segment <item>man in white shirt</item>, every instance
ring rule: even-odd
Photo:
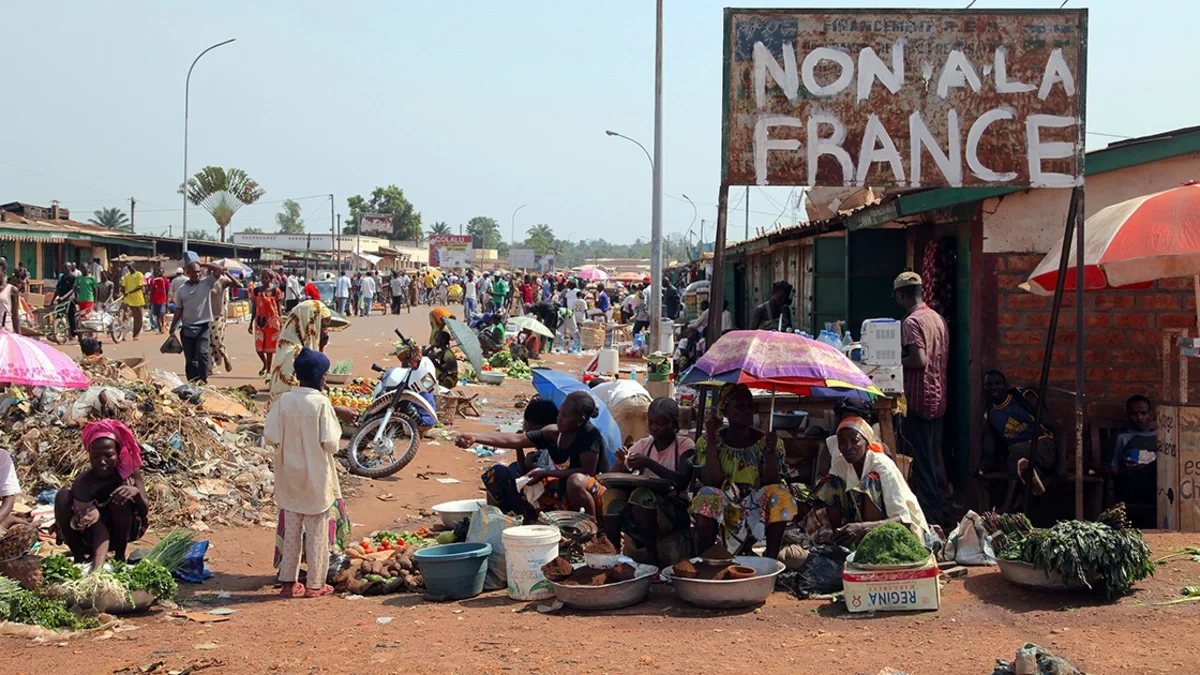
[[[474,271],[468,271],[463,285],[464,289],[463,295],[464,309],[464,314],[468,323],[478,310],[478,285],[474,278]]]
[[[351,288],[351,281],[343,269],[339,274],[339,276],[335,282],[335,305],[339,313],[345,315],[349,300]]]
[[[372,271],[362,277],[361,284],[360,301],[362,305],[360,313],[361,316],[369,316],[371,312],[377,289],[375,276]]]
[[[292,272],[286,275],[284,301],[285,299],[285,311],[290,312],[303,298],[303,290],[295,270],[292,270]]]
[[[389,287],[391,299],[391,310],[393,314],[399,314],[407,292],[407,276],[396,271],[392,276],[389,283]],[[411,313],[411,306],[408,311]]]

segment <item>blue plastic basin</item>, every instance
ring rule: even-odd
[[[492,551],[491,545],[487,543],[454,543],[433,546],[416,551],[414,557],[425,583],[428,593],[437,596],[443,596],[453,599],[464,599],[476,596],[482,592],[487,568],[488,559]]]

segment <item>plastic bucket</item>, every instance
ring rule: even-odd
[[[450,599],[466,599],[482,593],[488,559],[493,548],[487,543],[453,543],[442,545],[436,545],[416,551],[413,556],[423,577],[428,594],[436,596],[444,596]]]
[[[554,595],[553,586],[542,576],[541,567],[559,555],[560,530],[556,527],[541,525],[512,527],[503,531],[502,539],[505,550],[508,593],[511,599],[525,601],[548,598]]]

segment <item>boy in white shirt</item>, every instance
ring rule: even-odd
[[[341,428],[334,406],[322,392],[330,365],[329,358],[315,350],[305,348],[295,357],[294,370],[300,384],[282,395],[268,412],[264,428],[264,440],[274,447],[275,499],[280,509],[279,518],[284,531],[278,578],[283,584],[281,597],[319,597],[333,594],[333,588],[325,583],[329,563],[330,535],[329,519],[332,508],[341,498],[334,457],[339,447]],[[302,549],[307,562],[307,589],[297,581]]]

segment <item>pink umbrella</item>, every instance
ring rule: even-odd
[[[85,388],[89,386],[89,379],[80,367],[67,355],[37,341],[3,330],[0,334],[0,382],[32,386],[48,386],[62,388]]]
[[[604,281],[609,279],[609,275],[602,270],[596,267],[588,267],[580,270],[580,271],[576,276],[579,278],[590,281]]]

